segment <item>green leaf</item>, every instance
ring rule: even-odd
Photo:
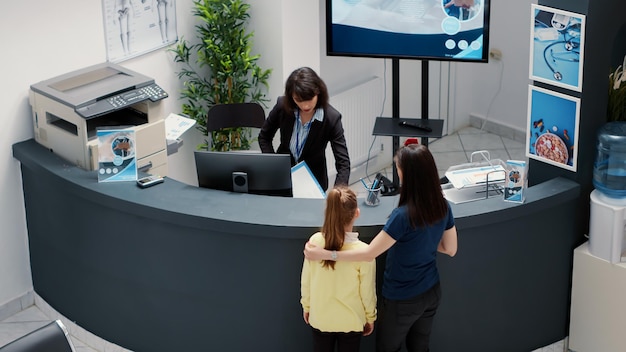
[[[258,66],[260,55],[252,53],[254,33],[246,30],[249,17],[250,5],[241,0],[194,0],[192,14],[199,20],[199,24],[195,26],[196,32],[195,42],[182,38],[176,47],[170,50],[174,53],[174,62],[180,65],[180,70],[176,74],[183,83],[183,88],[180,93],[183,113],[197,120],[196,128],[208,137],[206,126],[206,115],[210,107],[218,103],[258,102],[267,107],[265,103],[269,101],[265,94],[269,89],[268,81],[272,71],[263,69]],[[216,131],[211,134],[211,150],[228,150],[233,147],[231,139]],[[242,145],[235,148],[250,149],[251,131],[236,130],[237,140]],[[231,131],[223,131],[230,136]]]

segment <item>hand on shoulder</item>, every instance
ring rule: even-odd
[[[313,242],[311,237],[311,239],[305,244],[304,250],[303,252],[306,259],[311,260],[322,260],[323,258],[324,249]]]

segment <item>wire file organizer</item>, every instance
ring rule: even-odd
[[[487,199],[494,196],[502,196],[506,177],[506,163],[500,159],[490,159],[490,153],[486,150],[480,150],[472,153],[470,157],[470,162],[458,165],[452,166],[446,171],[445,175],[449,183],[442,186],[446,198],[453,203],[462,203],[484,199]]]

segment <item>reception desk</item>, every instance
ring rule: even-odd
[[[144,190],[131,183],[98,183],[95,171],[86,171],[72,165],[30,139],[13,145],[13,155],[21,164],[32,275],[35,292],[60,313],[96,335],[134,351],[311,351],[310,331],[302,319],[299,288],[303,243],[322,225],[324,200],[257,196],[202,189],[172,180]],[[525,204],[505,203],[500,197],[453,206],[459,237],[459,251],[454,259],[443,255],[438,258],[442,281],[443,301],[435,320],[431,346],[434,351],[530,351],[562,339],[567,335],[573,249],[580,243],[572,217],[580,191],[578,184],[560,177],[527,189]],[[398,197],[384,197],[378,207],[364,207],[356,225],[362,240],[369,242],[383,226]],[[364,338],[362,351],[374,351],[374,336]],[[378,259],[379,279],[384,267],[384,257]]]

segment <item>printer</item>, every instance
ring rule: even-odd
[[[167,144],[165,134],[164,115],[160,101],[169,95],[150,78],[115,64],[106,62],[74,71],[31,85],[29,100],[32,110],[35,140],[60,156],[86,170],[96,170],[98,166],[98,145],[97,130],[101,128],[128,127],[135,131],[135,154],[139,171],[167,176]]]

